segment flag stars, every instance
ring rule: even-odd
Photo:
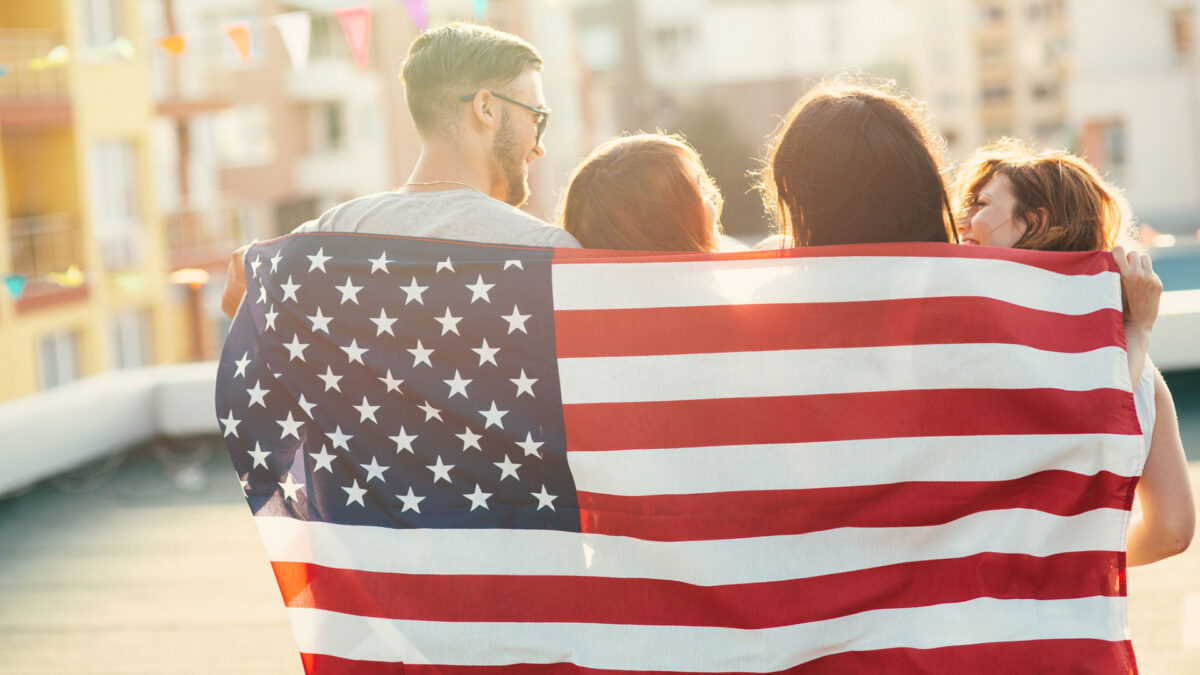
[[[469,379],[463,379],[456,368],[453,379],[443,380],[450,388],[450,392],[448,398],[452,398],[456,395],[460,394],[465,398],[469,398],[467,394],[466,387],[473,381]]]
[[[259,285],[259,296],[257,300],[256,304],[266,304],[267,300],[267,293],[265,285]]]
[[[506,260],[504,264],[503,270],[507,270],[511,267],[515,267],[519,269],[523,270],[523,264],[521,260]]]
[[[366,483],[369,484],[370,480],[377,479],[386,484],[387,481],[383,478],[383,473],[391,467],[378,464],[377,458],[372,457],[370,464],[359,464],[367,472]]]
[[[418,285],[414,275],[412,278],[410,285],[406,287],[401,286],[400,290],[404,291],[406,295],[405,304],[406,305],[413,301],[423,305],[422,293],[429,287]]]
[[[523,315],[519,313],[519,309],[514,305],[512,314],[508,316],[502,316],[503,319],[508,322],[508,334],[512,334],[515,330],[519,330],[523,333],[529,334],[525,326],[525,322],[529,319],[531,315]]]
[[[327,364],[326,373],[317,376],[325,383],[325,392],[333,390],[341,392],[339,383],[342,377],[333,373],[330,367]]]
[[[252,469],[260,466],[265,469],[269,468],[265,460],[270,456],[270,452],[262,450],[259,443],[256,441],[254,450],[248,453],[250,457],[254,460],[252,467]]]
[[[540,510],[544,507],[548,507],[552,511],[556,511],[553,502],[558,496],[548,494],[544,484],[539,492],[530,493],[530,494],[538,500],[538,505],[537,510]]]
[[[377,326],[377,337],[382,335],[384,333],[394,336],[392,326],[397,320],[397,318],[390,318],[386,315],[385,310],[381,308],[379,318],[369,318]]]
[[[434,474],[433,482],[435,483],[439,480],[444,480],[449,483],[451,481],[449,477],[449,471],[454,468],[455,465],[448,465],[444,464],[439,454],[434,465],[426,465]]]
[[[471,348],[479,357],[479,366],[489,362],[493,365],[498,365],[495,359],[495,354],[499,352],[501,348],[493,348],[489,346],[485,337],[479,348]]]
[[[278,316],[278,312],[276,312],[274,306],[270,304],[268,312],[264,313],[265,325],[264,332],[268,330],[276,330],[275,321]]]
[[[266,408],[265,401],[265,397],[269,392],[269,390],[261,388],[261,381],[256,381],[254,388],[246,390],[250,397],[250,402],[248,407],[252,407],[255,405],[259,405]]]
[[[282,254],[277,251],[275,255],[270,259],[271,267],[271,273],[276,273],[278,264],[282,259]]]
[[[234,377],[246,377],[246,368],[252,362],[248,357],[248,352],[244,352],[243,358],[234,362],[237,368]]]
[[[329,453],[326,446],[323,444],[319,453],[310,452],[309,455],[312,456],[315,462],[313,471],[315,473],[323,468],[333,474],[332,462],[336,457],[336,455]]]
[[[497,409],[495,401],[493,401],[489,410],[478,412],[485,417],[485,430],[493,425],[503,430],[502,418],[509,411],[499,410]]]
[[[432,368],[430,357],[434,350],[424,348],[421,340],[418,340],[417,347],[410,349],[405,349],[414,357],[413,367],[416,367],[418,364],[423,363]]]
[[[286,482],[279,482],[278,484],[280,488],[284,493],[285,500],[291,500],[295,501],[297,493],[305,488],[305,484],[296,482],[290,473],[286,475]]]
[[[462,319],[461,317],[456,317],[452,316],[449,307],[447,307],[443,316],[444,317],[434,317],[434,319],[442,325],[442,331],[441,335],[445,336],[448,332],[452,332],[457,335],[460,335],[457,326]]]
[[[412,488],[410,486],[406,495],[396,495],[396,497],[402,501],[403,505],[401,512],[412,510],[419,514],[420,512],[419,503],[425,499],[425,497],[414,495]]]
[[[452,262],[451,258],[449,256],[445,261],[437,263],[435,274],[440,273],[443,269],[448,270],[453,273],[455,272]]]
[[[517,471],[521,464],[512,462],[506,454],[504,457],[504,462],[494,463],[501,471],[500,481],[502,481],[506,478],[511,476],[513,478],[520,481]]]
[[[354,408],[360,413],[360,423],[365,423],[368,419],[374,423],[378,423],[375,417],[375,413],[379,408],[380,406],[370,404],[364,395],[361,405],[351,406]]]
[[[400,394],[400,386],[403,382],[403,380],[393,378],[390,372],[390,368],[386,372],[386,377],[376,378],[385,384],[388,393],[394,391]]]
[[[218,420],[224,425],[223,437],[227,437],[231,435],[238,438],[237,427],[240,423],[240,420],[234,419],[232,416],[232,409],[228,414],[227,418]]]
[[[346,281],[343,286],[335,286],[334,288],[341,292],[342,296],[340,304],[344,304],[348,301],[350,301],[357,305],[359,304],[357,297],[357,293],[363,288],[360,286],[353,286],[350,276],[347,276]]]
[[[255,260],[251,262],[251,270],[252,268],[251,276],[257,276],[258,267],[262,264],[261,260],[261,256],[256,256]]]
[[[316,407],[317,404],[308,402],[303,394],[301,394],[298,399],[297,403],[303,410],[306,415],[311,419],[313,418],[312,409]]]
[[[471,302],[472,304],[477,300],[481,299],[490,304],[490,300],[489,293],[490,289],[494,287],[494,284],[487,284],[483,282],[481,275],[478,275],[477,282],[473,284],[466,285],[466,288],[472,291],[472,295]]]
[[[330,332],[328,326],[333,317],[327,317],[323,315],[319,306],[315,315],[307,316],[307,317],[312,323],[312,332],[324,331],[327,335]]]
[[[347,441],[354,437],[352,435],[343,433],[338,425],[335,430],[335,432],[327,432],[326,435],[330,440],[334,449],[340,447],[349,452]]]
[[[283,301],[287,301],[289,297],[295,302],[299,302],[295,292],[302,287],[298,284],[293,283],[292,276],[289,274],[288,281],[279,287],[284,291]]]
[[[524,393],[528,393],[532,397],[536,398],[536,397],[532,390],[532,385],[539,381],[536,379],[527,377],[523,369],[522,369],[519,378],[510,378],[510,380],[517,388],[516,398]]]
[[[365,507],[363,500],[363,497],[367,491],[366,489],[359,486],[355,478],[351,486],[345,486],[340,488],[347,492],[347,500],[345,505],[348,506],[353,502]]]
[[[289,350],[289,362],[296,359],[305,362],[305,359],[303,353],[309,344],[305,343],[300,343],[298,339],[298,335],[293,335],[292,342],[282,345]]]
[[[398,433],[399,434],[388,437],[396,444],[396,453],[398,454],[403,451],[416,454],[411,443],[419,437],[416,435],[410,435],[406,433],[405,429],[402,425]]]
[[[493,493],[487,493],[483,492],[477,483],[474,492],[463,495],[472,503],[470,511],[473,511],[479,507],[490,510],[486,500],[491,497]]]
[[[525,441],[520,441],[515,443],[517,446],[522,448],[526,456],[530,456],[541,457],[539,449],[544,443],[532,440],[531,433],[527,432],[527,436]]]
[[[426,422],[436,418],[438,421],[442,421],[441,414],[441,410],[430,405],[427,400],[423,405],[417,407],[426,413]]]
[[[348,362],[352,363],[356,362],[365,365],[361,356],[370,350],[358,347],[356,338],[347,346],[341,346],[340,349],[345,352],[348,358]]]
[[[332,259],[330,256],[325,256],[323,253],[323,248],[322,246],[315,255],[309,255],[305,256],[310,260],[310,265],[309,272],[319,269],[322,273],[326,273],[325,262]]]
[[[290,410],[286,419],[276,421],[282,428],[280,439],[286,438],[288,436],[292,436],[300,441],[299,431],[304,422],[295,420]]]
[[[381,271],[386,274],[390,275],[390,271],[388,270],[387,266],[391,261],[388,260],[386,256],[386,252],[380,254],[379,258],[375,259],[367,259],[372,264],[371,273],[373,274],[378,271]]]
[[[463,452],[473,447],[473,448],[482,451],[479,441],[482,437],[481,435],[473,433],[467,426],[462,434],[455,434],[463,443]]]

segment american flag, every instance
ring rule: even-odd
[[[305,234],[255,245],[247,255],[248,292],[225,344],[218,381],[216,414],[278,581],[308,672],[514,673],[1132,672],[1136,669],[1125,617],[1124,545],[1133,492],[1145,455],[1130,389],[1116,267],[1106,253],[1050,254],[931,244],[875,245],[707,255],[646,255],[508,247],[356,234]]]

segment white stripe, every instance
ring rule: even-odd
[[[1065,275],[1005,260],[907,257],[829,257],[823,258],[703,261],[699,262],[564,264],[552,266],[554,302],[556,310],[643,308],[680,306],[861,301],[931,297],[989,297],[1034,309],[1077,315],[1107,308],[1120,309],[1119,274],[1107,271],[1094,275]]]
[[[754,630],[709,627],[575,623],[518,623],[432,622],[367,618],[313,609],[288,609],[300,651],[370,661],[486,666],[525,663],[572,663],[586,668],[704,672],[775,672],[835,653],[896,648],[930,649],[971,644],[1057,639],[1090,639],[1118,642],[1124,639],[1124,599],[1098,596],[1065,600],[1043,600],[978,598],[966,602],[909,608],[875,610],[804,624]]]
[[[938,344],[836,349],[817,349],[581,358],[565,358],[558,361],[563,404],[719,399],[941,389],[1008,389],[1049,388],[1080,392],[1110,387],[1130,390],[1127,360],[1124,350],[1114,346],[1081,353],[1060,353],[1011,344]]]
[[[596,493],[629,496],[767,490],[831,488],[916,481],[1000,481],[1016,479],[1044,470],[1062,470],[1090,476],[1104,470],[1124,477],[1140,474],[1141,440],[1139,436],[1097,434],[1093,435],[1036,435],[896,438],[810,443],[725,446],[690,448],[568,453],[568,462],[578,490]]]
[[[411,530],[309,523],[282,517],[255,517],[269,557],[272,561],[307,562],[338,568],[413,574],[563,575],[676,580],[705,586],[798,579],[915,561],[963,557],[985,552],[1012,553],[1046,556],[1070,551],[1123,551],[1127,510],[1097,509],[1077,516],[1065,517],[1024,509],[979,512],[944,525],[924,527],[874,528],[843,528],[805,534],[710,541],[656,542],[617,536],[529,530],[470,530],[448,529]]]

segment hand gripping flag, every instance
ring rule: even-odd
[[[225,343],[216,404],[226,442],[276,575],[308,672],[517,673],[1133,672],[1125,614],[1124,543],[1133,490],[1145,456],[1127,373],[1117,270],[1107,253],[1050,254],[929,244],[880,245],[704,255],[647,255],[551,250],[351,234],[304,234],[255,245],[246,256],[248,294]]]

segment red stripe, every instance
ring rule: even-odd
[[[643,262],[671,262],[841,257],[910,257],[1008,260],[1066,275],[1092,275],[1107,271],[1118,272],[1111,253],[1104,251],[1074,252],[1051,252],[933,243],[888,243],[813,247],[725,253],[668,253],[652,251],[617,251],[573,249],[554,249],[553,264],[601,264]]]
[[[1084,639],[1063,639],[982,644],[926,649],[901,648],[834,654],[774,673],[781,675],[840,675],[844,673],[922,673],[956,675],[967,673],[1070,673],[1078,675],[1112,675],[1137,672],[1131,643]],[[645,675],[686,675],[677,671],[632,671],[586,668],[566,663],[495,666],[419,665],[378,662],[354,661],[325,655],[301,654],[307,673],[321,675],[364,675],[380,673],[411,675],[630,675],[635,672]],[[744,672],[727,675],[752,675]]]
[[[473,622],[535,622],[710,626],[743,629],[760,629],[826,620],[871,610],[917,607],[983,598],[1048,600],[1119,595],[1116,552],[1077,552],[1045,557],[992,553],[947,560],[921,561],[788,581],[720,586],[700,586],[669,580],[555,576],[419,575],[362,572],[301,563],[278,562],[272,563],[286,604],[292,608],[315,608],[360,616],[402,620]]]
[[[939,525],[982,511],[1023,508],[1069,517],[1100,508],[1123,509],[1137,479],[1104,472],[1092,477],[1066,471],[1047,471],[1013,480],[990,482],[908,482],[878,485],[814,489],[643,496],[619,496],[579,491],[578,495],[583,532],[659,541],[687,541],[800,534],[843,527],[911,527]]]
[[[1139,434],[1132,395],[1124,390],[1108,389],[1073,392],[1054,389],[939,389],[796,396],[563,405],[568,451],[617,450],[811,442],[881,438],[992,435],[1055,434]]]
[[[1024,345],[1049,351],[1078,353],[1109,346],[1124,347],[1121,312],[1109,309],[1076,316],[1040,311],[989,298],[955,297],[948,298],[829,303],[785,304],[556,311],[554,316],[558,358],[832,348],[850,348],[918,344],[995,343]]]

